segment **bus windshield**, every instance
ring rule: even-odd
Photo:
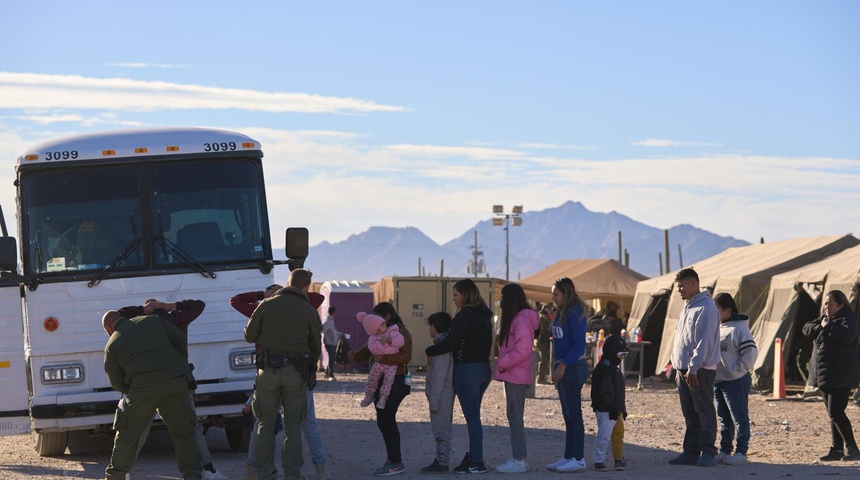
[[[189,260],[201,263],[239,263],[258,262],[270,257],[271,249],[266,243],[267,233],[264,221],[262,175],[259,162],[241,158],[213,159],[196,159],[149,163],[139,162],[107,166],[90,165],[85,167],[50,170],[42,169],[32,170],[21,176],[21,191],[25,245],[25,273],[48,277],[80,271],[111,269],[132,274],[181,266]]]

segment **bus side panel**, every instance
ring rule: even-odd
[[[23,325],[20,295],[18,285],[0,287],[0,344],[0,435],[10,435],[30,432],[30,426],[28,405],[29,401],[24,350]]]
[[[235,416],[241,414],[241,408],[253,387],[255,367],[233,368],[230,359],[232,353],[253,351],[253,345],[244,341],[243,328],[248,320],[229,306],[229,298],[237,293],[263,289],[273,281],[271,274],[263,274],[257,269],[238,271],[221,271],[214,280],[197,274],[188,274],[103,280],[97,287],[89,288],[84,282],[43,284],[36,291],[26,292],[29,323],[29,344],[30,368],[34,376],[33,407],[34,428],[52,430],[81,429],[109,422],[120,393],[111,389],[103,367],[103,350],[108,338],[101,326],[101,316],[105,311],[131,305],[139,305],[149,298],[155,298],[169,303],[189,299],[203,300],[206,304],[204,312],[188,326],[189,359],[195,366],[194,375],[199,382],[196,394],[198,416]],[[60,365],[78,365],[83,367],[83,379],[79,382],[44,385],[38,377],[42,368]],[[60,327],[54,332],[47,332],[42,324],[47,316],[57,318]]]

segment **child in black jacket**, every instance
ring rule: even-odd
[[[591,381],[592,385],[591,389],[592,407],[596,415],[598,430],[595,441],[594,456],[594,470],[599,471],[605,471],[609,470],[605,463],[607,449],[617,421],[622,421],[627,415],[625,403],[625,378],[619,368],[621,360],[629,351],[625,341],[618,335],[610,335],[604,343],[602,357],[593,372]],[[615,457],[615,470],[623,470],[627,467],[622,454]],[[621,449],[613,448],[614,451],[624,451]],[[623,432],[620,440],[623,445]]]

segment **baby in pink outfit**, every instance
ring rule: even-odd
[[[367,347],[373,355],[395,354],[404,346],[405,340],[397,325],[387,327],[383,318],[371,313],[360,312],[355,316],[362,324],[369,336]],[[376,405],[378,409],[384,409],[394,381],[397,369],[397,365],[387,365],[377,362],[371,367],[366,384],[365,397],[361,402],[362,408],[370,405],[373,401],[375,392],[381,379],[383,383],[380,389],[379,399]]]

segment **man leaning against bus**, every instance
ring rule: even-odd
[[[298,480],[303,463],[301,431],[300,426],[306,411],[306,393],[310,376],[315,369],[321,350],[321,325],[317,311],[310,305],[307,293],[311,283],[311,272],[304,269],[296,269],[291,272],[287,286],[261,302],[254,311],[245,329],[245,341],[257,344],[258,369],[255,383],[256,391],[252,407],[259,419],[258,438],[255,447],[255,466],[258,478],[263,479],[271,478],[274,465],[274,432],[280,406],[283,407],[285,433],[282,460],[285,480]]]
[[[140,436],[158,410],[175,446],[177,463],[184,480],[202,480],[201,455],[194,438],[195,414],[189,393],[190,368],[183,354],[187,347],[187,339],[179,329],[156,315],[141,316],[128,320],[116,311],[107,311],[102,319],[103,328],[110,337],[104,349],[104,367],[112,387],[124,394],[118,405],[113,426],[116,433],[110,462],[105,472],[108,480],[124,480],[134,464]]]

